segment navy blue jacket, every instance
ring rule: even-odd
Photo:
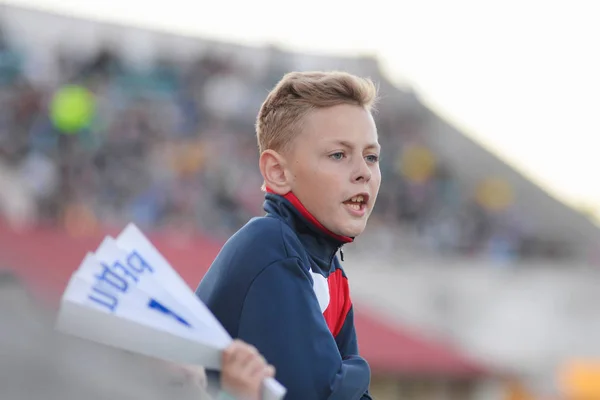
[[[286,400],[369,400],[370,369],[366,361],[359,356],[348,282],[336,255],[343,244],[353,239],[330,233],[307,211],[293,194],[282,196],[267,192],[264,207],[267,216],[252,219],[226,242],[195,292],[215,315],[232,337],[241,339],[255,346],[276,369],[276,379],[288,389]]]

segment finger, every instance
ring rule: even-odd
[[[259,356],[254,358],[244,367],[243,372],[245,375],[254,378],[262,374],[264,370],[267,365],[266,360],[261,356]]]
[[[276,371],[275,367],[271,365],[267,365],[264,372],[264,377],[267,378],[273,378],[275,375]]]
[[[224,354],[228,356],[229,356],[237,351],[238,351],[238,349],[243,347],[243,343],[240,341],[236,339],[237,340],[233,340],[231,344],[226,348],[225,347]]]
[[[253,366],[261,363],[260,356],[251,353],[247,353],[241,356],[240,355],[239,364],[240,372],[246,376],[247,376],[254,367]]]
[[[240,342],[239,346],[242,350],[239,351],[249,352],[248,353],[257,355],[259,354],[258,349],[254,346],[247,343],[241,342]]]
[[[235,364],[239,362],[239,359],[243,359],[244,352],[247,352],[246,346],[244,343],[238,340],[234,340],[231,345],[227,347],[225,351],[223,356],[223,360],[224,364]]]
[[[236,351],[236,363],[239,362],[243,366],[247,364],[257,357],[261,357],[257,349],[252,346],[245,345]]]
[[[268,366],[264,366],[256,371],[254,371],[253,375],[250,376],[250,379],[254,380],[258,379],[263,380],[261,379],[271,378],[275,377],[275,373],[276,371],[274,367],[270,365],[266,365]]]

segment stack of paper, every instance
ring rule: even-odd
[[[116,239],[107,236],[95,252],[88,253],[78,269],[72,276],[63,296],[57,322],[57,329],[66,333],[107,345],[178,363],[200,365],[210,369],[221,369],[221,353],[233,340],[219,322],[152,244],[135,225],[129,224]],[[282,400],[287,390],[274,379],[266,379],[264,385],[264,400]]]

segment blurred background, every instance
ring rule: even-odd
[[[23,287],[50,319],[69,278],[87,251],[96,248],[104,234],[120,231],[131,220],[141,227],[194,289],[224,241],[250,218],[261,214],[263,198],[253,120],[267,92],[289,70],[343,70],[374,79],[380,87],[381,99],[376,116],[382,148],[382,189],[366,234],[347,248],[344,266],[350,276],[361,351],[373,370],[372,391],[376,399],[600,399],[600,263],[596,181],[597,96],[578,96],[572,87],[586,77],[597,85],[599,71],[574,62],[591,53],[600,36],[582,28],[594,12],[564,14],[556,6],[534,6],[527,1],[502,8],[492,2],[459,2],[450,6],[441,2],[427,11],[405,3],[393,14],[394,5],[377,2],[361,17],[363,4],[323,5],[330,17],[307,3],[293,16],[276,2],[277,18],[261,9],[230,8],[231,20],[174,0],[177,18],[151,5],[128,2],[15,1],[0,5],[0,267],[8,272],[0,279]],[[9,329],[11,304],[22,303],[5,296],[0,327],[0,355],[24,337]],[[561,26],[580,27],[588,41],[553,40],[568,36]],[[478,28],[452,36],[452,26],[476,20]],[[572,63],[559,63],[560,50],[569,49]],[[442,44],[433,48],[425,28],[440,38]],[[529,49],[526,53],[506,51],[519,43]],[[342,6],[354,11],[356,20],[344,18]],[[453,38],[456,52],[444,42],[444,34]],[[267,14],[273,21],[267,33],[263,19]],[[484,31],[484,16],[495,30]],[[329,30],[313,26],[312,17]],[[496,51],[505,61],[489,58]],[[390,13],[399,20],[396,31]]]

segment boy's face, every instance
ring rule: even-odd
[[[302,133],[296,138],[289,153],[285,156],[291,190],[314,217],[331,231],[339,235],[354,237],[363,232],[376,200],[381,180],[379,165],[380,148],[375,123],[370,112],[361,107],[350,105],[339,105],[329,108],[316,110],[304,119]]]

